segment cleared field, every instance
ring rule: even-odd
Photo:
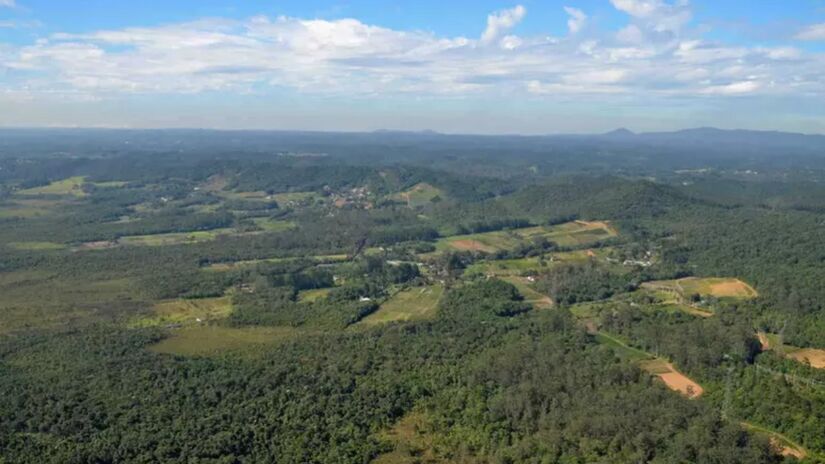
[[[133,322],[131,327],[138,327],[155,326],[169,324],[190,324],[225,318],[232,312],[231,295],[223,297],[196,299],[177,299],[160,302],[153,306],[151,316],[143,317]]]
[[[658,358],[653,360],[640,362],[640,367],[650,373],[661,379],[665,384],[669,388],[680,393],[688,398],[692,399],[701,396],[704,392],[703,388],[697,383],[678,371],[672,364],[662,359]]]
[[[800,362],[808,364],[812,367],[820,369],[825,369],[825,350],[810,348],[802,348],[787,352],[787,356]]]
[[[253,222],[265,232],[279,232],[291,229],[295,227],[294,223],[287,221],[276,220],[269,218],[254,218]]]
[[[298,300],[301,302],[305,302],[309,303],[317,301],[324,298],[329,294],[332,289],[330,288],[324,288],[320,289],[304,290],[298,293]]]
[[[26,199],[18,199],[0,204],[0,218],[30,218],[44,216],[50,214],[54,208],[62,203],[59,201],[36,198]]]
[[[347,261],[348,257],[345,253],[338,255],[319,255],[306,258],[291,257],[277,258],[271,258],[252,260],[247,260],[223,263],[215,263],[203,268],[206,270],[217,271],[226,271],[234,269],[253,266],[264,263],[273,263],[293,261],[304,259],[311,259],[319,263],[330,263]]]
[[[512,284],[517,288],[519,292],[524,298],[525,302],[532,304],[537,309],[552,307],[554,303],[550,297],[535,290],[531,287],[528,279],[523,277],[513,276],[506,277],[502,277],[503,280]]]
[[[359,322],[362,325],[377,325],[392,322],[428,319],[434,315],[438,302],[444,291],[443,286],[435,285],[426,287],[414,287],[401,291],[382,304],[379,309]]]
[[[14,249],[20,250],[33,251],[40,251],[57,250],[64,249],[67,247],[63,244],[51,242],[11,242],[7,245]]]
[[[318,198],[318,194],[314,192],[288,192],[284,193],[277,193],[272,196],[279,205],[287,207],[292,207],[310,204]]]
[[[419,183],[408,190],[394,195],[392,196],[393,200],[405,202],[409,208],[419,208],[431,204],[436,197],[444,199],[445,195],[443,191],[427,183]]]
[[[220,235],[230,235],[236,232],[234,228],[223,228],[204,231],[197,231],[176,233],[154,234],[150,235],[128,236],[119,238],[117,244],[131,246],[153,246],[176,245],[190,243],[195,243],[214,240]]]
[[[149,347],[150,350],[159,353],[183,356],[213,356],[229,351],[246,351],[253,350],[297,337],[300,333],[297,329],[285,327],[274,327],[234,328],[206,325],[198,325],[174,330],[169,337]]]
[[[725,298],[748,299],[758,296],[756,290],[741,280],[734,278],[705,278],[689,277],[677,280],[647,282],[641,285],[647,289],[677,292],[683,299],[697,293],[702,296],[713,296],[719,298]]]
[[[516,259],[490,260],[484,260],[475,262],[466,269],[465,273],[471,275],[476,274],[502,276],[509,276],[522,275],[526,272],[534,271],[538,272],[544,269],[549,269],[559,264],[568,263],[585,262],[590,259],[603,260],[610,252],[610,248],[587,250],[576,250],[568,252],[557,252],[548,254],[544,259],[544,266],[539,257],[532,257]]]
[[[502,250],[513,249],[523,243],[527,243],[539,239],[546,239],[554,242],[562,246],[581,246],[598,242],[618,235],[617,231],[607,223],[602,221],[589,222],[585,221],[575,221],[553,226],[540,226],[509,230],[455,236],[443,238],[436,243],[437,249],[444,250],[448,249],[481,251],[491,253]]]
[[[71,195],[80,197],[85,195],[82,189],[82,186],[85,181],[85,177],[77,176],[53,182],[45,186],[37,187],[18,191],[17,194],[22,195]]]
[[[593,335],[598,342],[612,348],[620,358],[630,361],[639,361],[652,360],[653,356],[646,352],[630,346],[622,340],[615,336],[602,332],[595,332]]]

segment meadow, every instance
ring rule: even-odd
[[[432,285],[424,287],[411,287],[396,293],[380,306],[378,310],[361,320],[358,324],[369,326],[383,324],[391,322],[401,322],[422,320],[432,318],[436,311],[438,303],[444,291],[443,285]]]
[[[554,226],[539,226],[517,229],[453,236],[440,239],[435,246],[440,250],[479,251],[487,253],[514,249],[520,245],[530,243],[539,239],[545,239],[565,247],[578,247],[592,244],[618,236],[617,230],[607,222],[601,221],[574,221]]]

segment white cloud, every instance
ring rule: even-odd
[[[617,34],[617,39],[622,42],[635,44],[642,43],[644,39],[644,34],[638,26],[634,24],[630,24],[620,30]]]
[[[575,34],[579,32],[584,26],[587,20],[587,16],[582,10],[566,6],[564,8],[565,11],[570,17],[567,22],[568,27],[570,34]]]
[[[479,95],[515,97],[525,95],[619,98],[622,94],[647,99],[697,95],[746,95],[783,94],[825,96],[825,55],[789,47],[739,47],[706,40],[696,31],[686,30],[659,41],[652,21],[675,9],[687,9],[685,2],[612,0],[632,14],[630,25],[607,34],[573,25],[567,37],[518,36],[510,31],[526,14],[522,6],[491,14],[483,37],[440,36],[429,32],[397,30],[372,25],[353,19],[327,20],[261,16],[238,20],[216,18],[154,27],[135,27],[75,34],[55,34],[25,46],[0,45],[0,90],[68,96],[72,98],[108,98],[131,94],[188,94],[213,91],[240,94],[257,94],[286,89],[307,94],[370,97],[395,95],[450,98]],[[582,17],[568,11],[572,20]]]
[[[481,39],[481,43],[490,43],[496,40],[504,33],[508,31],[520,22],[526,14],[526,8],[521,5],[518,5],[511,9],[504,10],[488,15],[486,28],[482,34]]]
[[[0,7],[9,7],[11,8],[16,6],[16,4],[15,0],[0,0]]]
[[[806,27],[797,34],[795,38],[800,40],[815,41],[825,41],[825,23],[820,23],[818,24],[814,24]]]
[[[673,4],[660,0],[610,0],[615,8],[627,14],[636,20],[647,29],[659,33],[678,33],[692,18],[692,14],[688,0],[676,0]]]
[[[741,81],[723,85],[709,86],[702,90],[702,93],[720,95],[733,95],[746,94],[754,92],[760,88],[761,84],[755,81]]]

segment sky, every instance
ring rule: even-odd
[[[485,0],[289,0],[0,0],[0,127],[52,127],[195,128],[349,131],[392,130],[434,130],[447,133],[520,134],[588,133],[623,127],[642,132],[708,126],[825,134],[825,0],[523,0],[514,2]]]

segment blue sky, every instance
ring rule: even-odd
[[[321,0],[286,1],[152,0],[132,1],[0,0],[0,126],[190,127],[323,130],[432,129],[448,132],[521,133],[598,132],[621,126],[637,130],[665,130],[703,125],[825,133],[825,0],[708,1],[704,0],[465,1]]]

